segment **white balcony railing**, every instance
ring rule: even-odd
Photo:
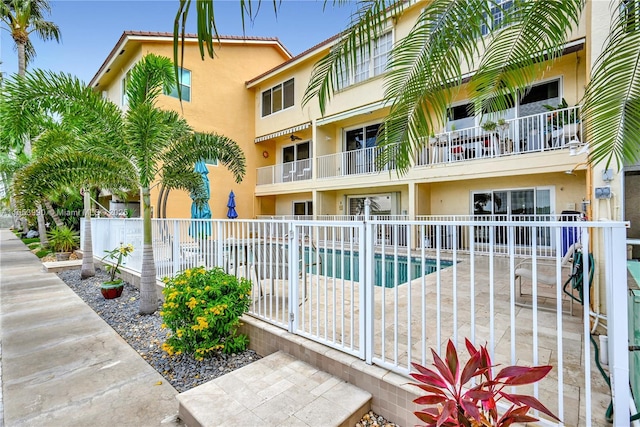
[[[525,153],[541,152],[560,149],[581,144],[583,132],[582,124],[579,120],[579,107],[575,106],[543,113],[506,120],[494,129],[486,130],[479,126],[441,133],[425,140],[423,149],[416,154],[414,161],[415,167],[426,167],[434,165],[480,159],[508,156]],[[398,145],[392,145],[386,148],[372,147],[320,156],[317,157],[317,179],[345,177],[359,175],[374,174],[395,169],[395,161],[398,151]],[[312,179],[312,158],[258,169],[258,185],[272,184]],[[391,160],[386,164],[380,164],[380,154],[383,149],[390,150],[387,158]]]
[[[257,185],[277,184],[287,182],[294,182],[308,180],[312,178],[312,159],[305,159],[297,161],[277,164],[276,165],[258,168],[257,173]]]
[[[539,152],[559,149],[567,147],[571,141],[579,143],[583,134],[582,124],[578,121],[580,108],[576,106],[535,115],[521,117],[507,120],[501,125],[497,125],[491,130],[486,130],[478,126],[442,133],[428,139],[425,143],[425,147],[417,155],[415,159],[415,166],[426,166],[437,164],[457,162],[492,157],[498,157],[524,153]]]
[[[372,174],[395,169],[395,164],[394,159],[397,154],[398,146],[390,146],[386,148],[376,147],[371,147],[328,155],[318,157],[318,178],[326,178],[343,177],[355,175]],[[388,157],[392,161],[384,165],[379,164],[379,157],[383,150],[389,150]]]

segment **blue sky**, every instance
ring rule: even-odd
[[[50,0],[52,12],[48,19],[56,23],[61,31],[62,39],[59,44],[54,41],[44,42],[34,36],[32,40],[37,52],[36,58],[27,69],[39,68],[70,73],[88,82],[97,71],[121,35],[123,31],[130,30],[172,32],[178,1],[160,0],[121,1],[117,0]],[[325,10],[323,0],[282,0],[276,18],[271,0],[262,0],[261,8],[253,25],[246,20],[245,35],[277,37],[294,56],[341,31],[349,24],[354,4],[333,8],[330,1]],[[214,7],[218,32],[222,35],[243,35],[239,2],[214,0]],[[3,28],[0,38],[0,70],[9,75],[17,72],[17,55],[10,34]],[[191,12],[187,32],[195,32],[195,12]]]

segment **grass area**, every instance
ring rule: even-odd
[[[51,250],[46,249],[42,249],[42,250],[36,252],[35,254],[39,259],[43,258],[43,257],[53,253]]]
[[[40,242],[40,240],[37,236],[36,238],[25,238],[21,240],[27,245],[32,244],[30,243]]]

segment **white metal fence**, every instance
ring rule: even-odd
[[[553,365],[551,375],[526,391],[539,398],[568,425],[600,424],[605,410],[598,410],[609,398],[609,390],[597,370],[590,341],[592,331],[608,332],[609,373],[612,377],[617,421],[626,420],[629,412],[629,374],[627,344],[627,312],[625,230],[623,223],[585,222],[543,221],[539,218],[477,220],[469,217],[453,221],[372,219],[368,221],[256,220],[153,220],[154,253],[158,277],[169,276],[180,270],[197,266],[218,267],[253,281],[251,315],[393,371],[408,374],[412,362],[431,364],[431,347],[440,354],[450,338],[462,349],[465,337],[477,344],[487,344],[497,364]],[[122,243],[132,243],[136,249],[125,266],[139,271],[142,236],[141,220],[93,219],[92,224],[95,256]],[[606,307],[607,316],[583,307]],[[583,264],[574,264],[579,246]]]

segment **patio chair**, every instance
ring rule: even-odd
[[[556,265],[555,260],[551,260],[539,259],[536,264],[536,280],[537,285],[552,287],[559,285],[556,278]],[[568,280],[564,284],[563,289],[567,295],[572,296],[565,289],[568,283],[572,281],[575,267],[575,261],[577,254],[581,254],[580,250],[582,246],[578,241],[569,247],[561,260],[561,267],[563,271],[563,276],[568,276]],[[533,277],[533,266],[531,258],[524,260],[517,264],[514,271],[515,279],[518,283],[519,297],[525,296],[522,290],[524,279],[532,283]],[[521,301],[516,301],[516,305],[526,307],[531,307],[531,304],[525,303]],[[573,315],[573,301],[577,299],[573,298],[570,301],[570,308],[569,313]],[[545,307],[539,307],[542,309],[552,309]]]
[[[464,160],[464,147],[460,145],[454,145],[456,146],[451,147],[450,152],[451,150],[451,156],[452,160],[456,160],[459,161]]]

